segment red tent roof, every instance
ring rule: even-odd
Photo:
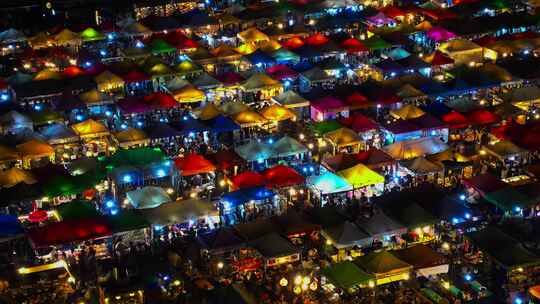
[[[143,102],[144,102],[158,108],[162,108],[167,109],[175,107],[179,105],[179,103],[170,95],[166,93],[161,92],[157,92],[150,95],[143,97]]]
[[[288,49],[295,49],[300,47],[304,45],[306,43],[299,37],[294,37],[292,38],[287,40],[281,43],[282,46]]]
[[[77,66],[70,66],[66,68],[65,68],[63,72],[64,76],[71,78],[74,77],[85,74],[85,71],[79,67]]]
[[[202,156],[201,155],[192,153],[182,158],[175,159],[175,164],[177,168],[181,171],[182,176],[189,176],[198,174],[207,173],[215,171],[216,167],[209,161]]]
[[[473,188],[477,191],[484,195],[488,193],[494,192],[508,186],[507,184],[503,182],[499,179],[492,175],[488,173],[488,174],[477,175],[472,177],[468,179],[462,179],[465,186]]]
[[[320,33],[316,33],[312,35],[305,39],[305,41],[308,45],[315,46],[320,46],[327,43],[329,40],[327,37]]]
[[[133,83],[138,82],[145,81],[150,79],[149,76],[139,71],[133,70],[128,73],[124,75],[122,75],[122,79],[127,83]]]
[[[264,171],[263,174],[267,182],[267,186],[275,188],[286,187],[297,185],[305,182],[305,178],[292,168],[282,165],[278,165]]]
[[[485,47],[495,43],[499,41],[499,39],[491,36],[484,36],[478,39],[472,41],[480,46]]]
[[[278,64],[271,67],[266,70],[267,74],[271,77],[275,79],[280,80],[288,78],[296,78],[299,74],[295,71],[286,65],[282,64]]]
[[[420,13],[421,12],[425,15],[437,21],[448,19],[453,19],[457,17],[458,16],[454,13],[448,10],[440,9],[420,9]]]
[[[234,190],[235,189],[240,189],[253,187],[264,186],[266,183],[264,176],[257,172],[253,171],[246,171],[242,173],[232,177],[230,179],[233,185]]]
[[[346,107],[346,106],[341,100],[334,97],[328,96],[326,96],[310,102],[310,105],[320,111],[326,111],[334,109],[340,109]]]
[[[369,105],[369,102],[367,97],[362,94],[358,92],[353,92],[353,93],[344,98],[345,103],[350,106],[350,107],[355,108],[365,107]]]
[[[27,233],[28,236],[37,247],[43,247],[53,245],[66,244],[71,242],[82,241],[99,238],[111,235],[112,232],[107,222],[104,218],[85,218],[87,219],[68,220],[52,223],[45,226],[30,229]]]
[[[218,168],[222,170],[230,168],[236,165],[239,165],[243,163],[242,158],[233,150],[220,150],[218,152],[206,155],[204,156],[208,159]]]
[[[345,40],[339,45],[349,53],[355,53],[368,52],[369,50],[361,41],[355,38],[350,38]]]
[[[239,74],[234,72],[227,72],[216,76],[215,78],[227,86],[228,85],[236,85],[246,80]]]
[[[441,52],[438,50],[436,50],[433,55],[433,57],[430,63],[433,66],[437,66],[449,64],[453,64],[454,62],[454,60]]]
[[[187,39],[173,45],[175,46],[175,47],[182,50],[185,49],[194,49],[199,47],[198,43],[191,39]]]
[[[387,16],[392,18],[405,16],[406,14],[405,12],[398,8],[394,6],[386,6],[379,10],[381,12]]]
[[[383,151],[378,149],[370,149],[370,150],[357,153],[355,156],[357,160],[366,165],[373,165],[385,163],[390,162],[394,162],[394,159],[389,155]]]
[[[126,114],[139,113],[144,113],[148,111],[154,110],[154,106],[150,104],[143,102],[140,98],[134,97],[129,97],[119,101],[117,104],[121,111]]]
[[[7,83],[5,79],[0,78],[0,90],[4,90],[8,88],[9,84]]]
[[[357,132],[364,132],[372,130],[377,129],[378,125],[374,121],[367,117],[361,114],[357,113],[349,117],[340,119],[339,122],[344,125]]]
[[[499,121],[499,117],[487,110],[483,109],[479,109],[469,113],[466,115],[466,119],[470,122],[470,124],[480,125],[485,124],[491,124]]]
[[[465,127],[469,124],[467,118],[458,112],[454,111],[452,111],[442,116],[441,119],[444,122],[450,125],[450,129],[451,128],[457,129]]]

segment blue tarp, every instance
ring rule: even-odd
[[[3,215],[5,214],[1,215],[0,216],[0,237],[11,237],[25,233],[24,232],[24,230],[17,218],[17,217],[9,215]]]
[[[241,129],[239,128],[241,127],[237,124],[231,119],[225,116],[221,115],[207,121],[206,122],[207,126],[211,129],[212,132],[217,133],[230,132]]]
[[[221,199],[224,208],[227,209],[235,208],[236,206],[244,204],[252,200],[262,200],[266,199],[271,198],[275,195],[274,192],[264,187],[254,187],[242,189],[224,194]]]

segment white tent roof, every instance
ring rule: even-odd
[[[163,188],[151,186],[146,187],[130,191],[126,194],[129,201],[132,206],[137,209],[143,209],[154,208],[158,207],[163,204],[171,201],[171,199]]]

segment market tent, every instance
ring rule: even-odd
[[[0,116],[0,128],[3,133],[16,133],[25,129],[33,130],[33,123],[31,119],[27,116],[20,113],[18,111],[12,110]]]
[[[358,266],[368,272],[374,274],[377,280],[375,284],[381,285],[392,282],[407,279],[409,275],[410,270],[412,270],[412,266],[405,262],[397,258],[389,252],[385,250],[380,252],[372,252],[366,255],[357,258],[354,262]]]
[[[359,161],[365,165],[370,168],[378,168],[382,166],[390,165],[395,163],[395,160],[389,155],[383,151],[378,149],[371,149],[367,151],[362,151],[356,154],[355,156]]]
[[[278,259],[288,258],[287,260],[291,261],[295,261],[299,260],[300,254],[300,250],[296,247],[287,239],[274,232],[263,236],[250,242],[250,246],[252,247],[267,260],[265,264],[270,265],[279,264]]]
[[[194,85],[189,84],[173,92],[173,95],[176,100],[181,103],[189,103],[198,102],[202,101],[206,99],[206,94],[201,90],[196,88]]]
[[[426,137],[407,141],[398,142],[387,146],[383,148],[385,152],[395,159],[399,160],[415,158],[416,157],[434,154],[447,150],[448,146],[443,142],[439,139],[435,137]]]
[[[531,206],[539,202],[534,198],[530,197],[524,193],[521,192],[510,186],[508,186],[498,190],[485,194],[484,199],[504,211],[509,212],[515,211],[518,207],[520,211],[522,209]]]
[[[153,163],[161,162],[167,160],[166,156],[159,148],[155,148],[143,147],[145,148],[125,149],[120,149],[113,155],[104,159],[102,164],[106,167],[110,169],[119,168],[123,166],[144,166]]]
[[[128,24],[125,24],[122,28],[122,32],[130,36],[148,36],[152,34],[152,31],[145,26],[138,22],[133,21]]]
[[[54,40],[57,45],[72,45],[76,46],[82,44],[82,40],[80,35],[68,29],[63,29],[63,30],[54,36]]]
[[[148,104],[153,108],[158,109],[170,109],[178,106],[177,102],[173,96],[163,92],[158,92],[147,95],[142,98],[142,102]]]
[[[0,187],[7,188],[12,187],[21,183],[28,185],[35,184],[37,180],[30,171],[24,170],[14,167],[0,172]]]
[[[432,174],[437,173],[443,173],[444,167],[436,163],[430,161],[423,157],[418,157],[413,159],[402,161],[401,160],[400,165],[406,168],[413,173],[414,176],[420,176]]]
[[[288,64],[286,63],[293,64],[298,63],[300,60],[300,56],[293,52],[288,50],[285,48],[280,48],[271,54],[275,61],[280,64]]]
[[[278,231],[274,224],[270,219],[266,218],[260,218],[253,221],[243,223],[235,224],[233,227],[237,233],[242,238],[247,241],[251,241],[262,237],[269,234],[274,233]]]
[[[368,52],[368,48],[359,40],[355,38],[351,37],[343,41],[340,45],[344,50],[350,54],[356,54],[361,53]]]
[[[52,70],[50,69],[44,69],[34,75],[33,80],[38,81],[45,80],[49,80],[53,79],[55,80],[59,80],[63,79],[63,75],[61,72]]]
[[[13,28],[10,28],[0,32],[0,42],[4,44],[22,41],[26,40],[26,36],[21,32]]]
[[[387,236],[395,235],[400,236],[407,232],[407,227],[400,224],[393,220],[377,208],[375,208],[372,216],[368,218],[361,216],[356,221],[357,225],[363,230],[366,231],[373,240],[380,240]]]
[[[439,26],[437,26],[431,28],[425,32],[425,35],[430,39],[438,43],[446,41],[453,39],[457,37],[454,33],[450,32],[443,28]]]
[[[88,106],[94,106],[99,105],[110,104],[114,103],[114,100],[108,95],[95,89],[85,92],[82,93],[78,95],[79,100],[86,104]]]
[[[264,124],[268,122],[263,116],[254,111],[250,110],[246,110],[241,112],[234,115],[234,121],[238,124],[243,127],[247,127],[256,126]]]
[[[253,53],[258,49],[254,44],[248,43],[244,43],[239,46],[235,48],[235,51],[243,55],[247,55]]]
[[[353,167],[338,172],[338,175],[342,176],[350,184],[355,188],[362,188],[368,186],[384,183],[384,177],[362,164],[358,164]]]
[[[75,124],[71,126],[75,133],[81,137],[96,137],[105,136],[109,134],[109,132],[106,126],[92,119],[89,119],[82,122]]]
[[[200,65],[196,64],[190,60],[184,60],[176,65],[174,68],[180,75],[184,75],[189,76],[196,74],[201,73],[204,71],[202,67]]]
[[[271,121],[275,121],[277,122],[287,120],[291,120],[295,121],[296,119],[296,114],[292,111],[287,108],[286,107],[275,104],[269,106],[262,109],[261,111],[261,115],[265,118]]]
[[[28,38],[28,42],[30,46],[34,49],[44,48],[53,46],[52,45],[53,41],[47,34],[43,32],[40,32],[35,35],[31,37]]]
[[[115,234],[132,231],[148,228],[150,225],[146,219],[136,211],[132,210],[123,209],[114,215],[105,216],[113,234]]]
[[[181,224],[193,222],[198,222],[199,220],[218,216],[218,211],[212,202],[199,199],[187,199],[163,204],[156,208],[141,210],[141,213],[145,219],[153,225],[166,225]]]
[[[180,132],[185,135],[188,135],[196,133],[201,133],[210,130],[207,124],[207,123],[202,122],[193,118],[190,116],[184,116],[184,118],[178,121],[173,124],[176,129]]]
[[[154,110],[154,109],[153,105],[142,102],[142,98],[132,96],[121,100],[117,103],[117,105],[120,111],[124,114],[145,113]]]
[[[104,92],[117,89],[123,87],[125,84],[124,80],[120,77],[106,70],[105,71],[94,77],[94,81],[96,82],[98,90],[102,92]]]
[[[205,123],[212,132],[217,134],[227,132],[232,132],[238,130],[240,130],[240,126],[237,124],[231,119],[222,115],[220,115],[216,117],[215,118],[204,121]]]
[[[508,185],[503,182],[498,178],[488,173],[484,174],[476,175],[470,178],[463,180],[463,184],[468,187],[470,187],[476,190],[482,195],[500,190]]]
[[[356,132],[361,133],[376,130],[378,129],[378,124],[368,117],[358,113],[356,113],[346,118],[341,118],[339,121],[340,123]]]
[[[178,50],[177,49],[166,42],[165,40],[159,38],[157,39],[153,39],[149,46],[152,53],[155,54],[169,54],[174,53]]]
[[[289,91],[285,91],[280,94],[276,96],[272,97],[272,100],[285,107],[290,108],[307,107],[310,105],[308,100],[300,96],[299,94],[292,90],[287,90]]]
[[[495,260],[500,265],[509,271],[521,267],[540,265],[540,258],[522,246],[521,242],[513,238],[498,228],[490,225],[484,229],[465,234],[466,237],[476,246],[486,254]]]
[[[492,145],[486,145],[482,148],[488,153],[502,160],[505,160],[509,158],[519,156],[527,152],[527,151],[519,147],[510,141],[508,140],[499,141]]]
[[[3,213],[0,217],[0,240],[5,240],[20,236],[25,233],[24,229],[16,216],[8,215]]]
[[[239,101],[233,101],[235,102],[230,102],[222,104],[219,109],[223,113],[228,116],[234,116],[240,113],[245,111],[249,111],[250,109],[248,106],[243,103]]]
[[[82,40],[86,42],[89,41],[104,40],[105,38],[105,36],[101,33],[94,29],[90,27],[84,30],[85,31],[80,32],[80,36]]]
[[[31,140],[16,146],[17,151],[19,152],[23,160],[37,158],[47,157],[52,158],[55,152],[53,147],[46,143],[35,139]]]
[[[94,218],[99,217],[100,213],[96,209],[92,202],[86,201],[75,200],[70,202],[59,205],[56,209],[57,214],[61,220],[75,220],[89,218]]]
[[[269,76],[263,73],[255,73],[245,81],[242,85],[243,90],[247,92],[257,92],[257,91],[273,89],[278,90],[282,88],[282,84],[278,81],[273,79]]]
[[[272,78],[281,81],[291,80],[296,79],[299,75],[299,73],[288,66],[284,64],[276,64],[266,69],[266,73]]]
[[[184,157],[175,159],[175,164],[177,168],[181,172],[182,176],[190,176],[200,174],[209,173],[215,171],[216,167],[209,161],[201,155],[192,153]]]
[[[264,142],[259,142],[255,140],[251,140],[251,141],[243,145],[235,147],[235,151],[246,161],[263,161],[269,158],[273,157],[272,147]]]
[[[223,84],[215,78],[205,72],[203,72],[199,77],[192,81],[192,84],[198,88],[203,90],[214,89],[221,87]]]
[[[374,276],[367,273],[362,270],[355,264],[349,261],[345,261],[339,263],[333,264],[323,269],[321,273],[335,286],[349,292],[353,292],[357,288],[369,286],[371,284],[375,284],[374,280]]]
[[[424,115],[426,113],[419,108],[413,105],[408,104],[398,109],[394,109],[390,110],[390,114],[394,117],[398,119],[402,119],[405,120],[417,118]]]
[[[371,51],[374,51],[387,49],[391,47],[391,45],[380,37],[378,36],[373,36],[361,42]]]
[[[126,196],[132,206],[137,209],[145,209],[154,208],[158,207],[163,204],[171,201],[170,197],[164,189],[160,187],[150,186],[145,186],[145,187],[130,191],[126,193]]]
[[[132,128],[131,127],[126,130],[114,133],[114,137],[118,143],[120,147],[125,148],[136,145],[145,145],[149,143],[149,139],[143,130]]]
[[[238,33],[237,35],[240,40],[247,43],[257,43],[270,40],[268,36],[260,31],[255,27],[251,27],[244,31]]]
[[[353,188],[345,179],[340,176],[330,172],[327,172],[321,175],[309,176],[306,183],[322,194],[320,195],[325,195],[335,193],[345,192],[353,190]]]
[[[527,111],[531,105],[535,105],[540,104],[540,87],[536,86],[527,86],[525,87],[517,88],[503,95],[502,97],[505,102],[509,102],[521,109]]]
[[[495,123],[499,121],[499,117],[487,110],[483,109],[479,109],[473,111],[469,113],[467,113],[466,118],[469,123],[475,125],[482,125],[491,124]]]
[[[449,264],[446,258],[428,246],[423,244],[419,244],[411,247],[393,251],[392,254],[401,260],[413,266],[415,270],[421,275],[425,277],[448,273],[449,268]]]
[[[266,182],[265,177],[259,173],[254,171],[245,171],[241,173],[230,178],[230,180],[234,189],[241,189],[254,187],[265,186]]]
[[[334,146],[339,148],[354,145],[359,145],[362,141],[359,135],[354,131],[348,128],[343,127],[338,129],[324,134],[323,137],[331,142]]]
[[[359,163],[359,161],[356,156],[356,154],[344,153],[336,153],[338,154],[324,156],[321,163],[322,165],[333,172],[338,172],[352,167]]]
[[[284,235],[290,238],[299,236],[308,235],[320,230],[321,228],[320,226],[309,221],[303,217],[300,213],[293,210],[288,210],[287,213],[279,215],[272,218],[273,222],[280,227],[280,231],[284,233]]]
[[[175,128],[173,128],[170,124],[164,123],[158,123],[145,128],[144,130],[148,137],[152,139],[168,139],[180,136],[184,135],[183,134]]]
[[[326,121],[316,122],[311,125],[313,130],[315,134],[321,136],[325,134],[339,129],[343,127],[342,126],[338,121],[334,120],[324,120]]]
[[[263,200],[273,198],[275,194],[274,192],[264,187],[253,187],[241,189],[223,194],[221,198],[225,209],[233,209],[240,205],[247,203],[253,200]]]
[[[196,110],[196,115],[199,120],[201,120],[205,121],[213,119],[219,116],[221,113],[217,106],[212,102],[209,102],[204,106]]]
[[[282,165],[277,165],[267,169],[262,173],[265,179],[267,187],[280,188],[293,186],[303,184],[306,179],[295,170],[289,167]]]
[[[217,169],[224,170],[237,166],[241,165],[243,162],[241,158],[237,153],[232,150],[219,150],[217,152],[205,155],[205,158],[209,159],[216,167]]]
[[[55,245],[67,244],[73,242],[77,242],[100,238],[110,236],[112,232],[105,218],[100,217],[94,218],[73,220],[69,220],[51,223],[43,227],[38,227],[30,229],[27,232],[28,237],[35,247],[45,247]]]
[[[484,53],[484,49],[480,46],[469,40],[460,38],[450,40],[439,45],[438,49],[442,52],[446,54],[456,62],[456,64],[467,64],[472,61],[473,62],[481,62],[483,58]]]
[[[425,61],[429,63],[433,66],[441,66],[449,64],[453,64],[455,61],[451,58],[449,57],[445,54],[438,50],[436,50],[431,54],[422,58]]]
[[[402,99],[416,99],[423,98],[427,97],[427,95],[410,84],[406,84],[399,88],[399,89],[396,95]]]
[[[370,236],[363,231],[358,228],[355,224],[348,221],[339,224],[324,228],[321,233],[325,238],[331,242],[333,246],[339,249],[352,247],[355,246],[364,246],[372,243],[372,241]]]
[[[227,251],[238,248],[244,244],[243,240],[235,234],[234,229],[230,227],[222,227],[217,229],[212,230],[206,233],[198,234],[197,239],[200,244],[205,248],[215,253],[216,251],[220,252]]]
[[[278,140],[272,145],[273,155],[275,157],[287,157],[301,154],[307,152],[308,150],[306,147],[295,139],[286,135]]]
[[[442,121],[448,124],[449,124],[450,128],[456,129],[463,128],[469,125],[469,123],[466,117],[460,113],[456,111],[452,110],[451,112],[444,114],[441,118]]]
[[[14,149],[10,147],[5,147],[7,146],[0,145],[0,162],[5,162],[19,160],[20,158],[20,156],[18,152]]]

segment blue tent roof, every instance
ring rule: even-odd
[[[207,126],[211,129],[212,132],[218,133],[235,131],[240,129],[240,126],[234,122],[231,118],[221,115],[218,116],[210,120],[206,121]]]
[[[183,119],[176,123],[174,123],[174,127],[179,131],[185,134],[192,132],[201,132],[208,131],[209,127],[197,120],[192,118],[187,118],[189,119]]]
[[[273,58],[271,56],[264,52],[260,50],[256,50],[256,51],[248,55],[243,56],[248,59],[252,64],[270,64],[275,62]]]
[[[264,187],[254,187],[242,189],[224,194],[221,199],[224,205],[229,204],[230,205],[225,207],[226,209],[233,208],[239,205],[244,204],[252,200],[261,200],[270,198],[274,196],[274,192]]]
[[[10,237],[25,233],[24,232],[24,230],[17,218],[18,217],[2,214],[4,215],[0,215],[0,236],[5,237]]]

